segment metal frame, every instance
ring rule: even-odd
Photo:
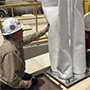
[[[59,78],[59,77],[54,75],[51,70],[50,68],[47,72],[47,74],[61,84],[67,88],[69,88],[74,85],[87,78],[90,77],[90,71],[88,71],[82,76],[76,77],[78,78],[73,77],[69,79],[64,80],[64,79]]]
[[[14,12],[14,8],[17,7],[24,7],[28,6],[32,7],[33,11],[33,13],[35,16],[36,28],[36,32],[38,32],[38,27],[39,23],[38,25],[38,19],[43,17],[38,17],[37,10],[38,7],[41,7],[41,2],[37,1],[39,2],[35,1],[27,1],[29,2],[16,3],[10,3],[2,5],[0,5],[1,10],[3,8],[10,8],[12,13],[12,17],[14,17],[14,13],[12,12]],[[23,16],[19,18],[16,19],[23,20],[32,19],[34,18],[27,17],[23,17]],[[38,40],[35,42],[33,42],[34,44],[39,42],[40,45],[40,42],[42,43],[47,42],[46,38],[47,39],[46,37],[44,41],[42,41],[38,41]],[[2,22],[4,18],[1,18],[0,22],[1,21]],[[41,38],[39,39],[41,40]],[[28,30],[29,30],[29,29],[28,28]],[[30,28],[30,30],[31,30],[31,29]],[[42,39],[43,39],[43,38],[42,37]]]
[[[34,9],[33,8],[36,19],[36,31],[38,31],[38,20],[37,7],[40,7],[41,5],[41,3],[40,2],[36,2],[32,1],[34,2],[30,2],[24,3],[26,2],[22,3],[11,3],[3,5],[0,5],[0,8],[10,8],[12,13],[12,18],[14,16],[13,9],[13,8],[17,7],[28,6],[35,8]]]

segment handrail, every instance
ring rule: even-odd
[[[25,6],[36,7],[34,6],[39,7],[41,6],[41,3],[39,2],[23,2],[21,3],[10,3],[2,5],[0,5],[0,8],[10,8],[19,7],[23,6],[21,7]]]

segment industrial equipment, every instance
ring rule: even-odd
[[[51,65],[51,69],[47,73],[56,79],[61,83],[67,87],[69,87],[87,77],[90,76],[90,72],[87,72],[86,69],[87,68],[86,65],[85,48],[85,29],[84,25],[83,10],[83,0],[59,0],[52,0],[52,2],[49,0],[40,0],[42,3],[44,12],[49,22],[51,27],[50,26],[50,31],[48,35],[49,45],[49,50]]]

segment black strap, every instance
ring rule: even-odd
[[[2,90],[10,90],[8,89],[12,90],[14,89],[9,86],[5,84],[2,84],[1,87]]]
[[[27,90],[23,88],[13,88],[5,84],[2,84],[0,88],[0,90]]]

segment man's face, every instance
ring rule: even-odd
[[[23,41],[23,30],[19,30],[19,31],[13,34],[14,39],[17,41]]]
[[[15,40],[16,47],[20,52],[22,55],[20,56],[23,56],[23,30],[19,30],[19,31],[13,34],[14,42]]]

